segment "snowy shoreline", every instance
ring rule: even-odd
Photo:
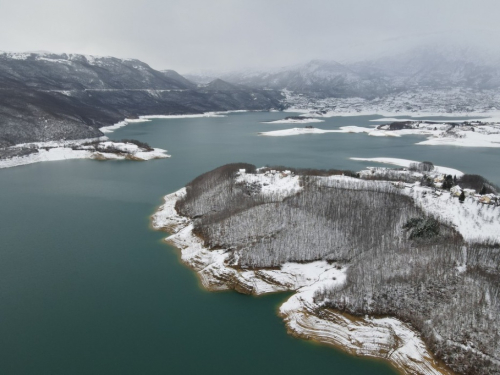
[[[366,133],[371,131],[375,129],[366,128],[355,126],[344,126],[337,130],[327,130],[316,128],[296,128],[280,130],[265,132],[260,132],[259,135],[266,136],[290,136],[295,135],[314,134],[337,133]]]
[[[418,122],[410,120],[409,122],[413,122],[413,129],[408,126],[400,129],[391,129],[389,124],[385,125],[381,125],[375,128],[355,126],[343,126],[338,129],[330,130],[309,127],[301,128],[295,128],[264,132],[260,132],[259,135],[266,136],[288,136],[310,134],[343,133],[365,133],[370,136],[383,137],[399,137],[407,135],[416,135],[429,136],[426,140],[415,143],[418,145],[443,145],[463,147],[475,147],[500,148],[500,124],[497,122],[493,123],[477,123],[472,126],[467,126],[463,124],[455,125],[451,125],[448,123],[424,122]]]
[[[320,123],[325,121],[317,118],[310,118],[301,116],[297,116],[295,117],[288,117],[284,119],[262,122],[264,124],[273,124],[300,123]]]
[[[317,118],[344,117],[371,116],[383,116],[394,121],[404,121],[404,119],[393,118],[396,116],[404,116],[414,118],[437,117],[448,117],[461,118],[473,120],[482,119],[480,120],[496,119],[500,119],[500,111],[483,111],[461,112],[419,111],[418,112],[374,109],[357,110],[357,109],[333,111],[326,111],[323,113],[318,113],[316,108],[308,108],[290,107],[282,111],[289,113],[299,113],[304,116],[319,117]],[[378,120],[369,120],[372,121],[380,121]]]
[[[104,133],[110,133],[131,123],[136,123],[149,122],[153,119],[172,119],[193,118],[216,117],[227,117],[226,115],[230,113],[235,113],[250,112],[247,110],[233,110],[231,111],[207,112],[199,114],[170,115],[143,115],[138,118],[134,119],[125,119],[115,124],[109,126],[101,127],[100,130]]]
[[[341,285],[345,282],[347,267],[320,261],[305,263],[286,263],[278,270],[261,269],[253,270],[234,268],[227,264],[227,254],[222,250],[209,250],[203,246],[202,240],[193,234],[193,222],[188,218],[179,215],[175,209],[175,203],[187,193],[183,188],[164,197],[165,202],[152,217],[152,226],[157,230],[162,230],[171,234],[165,241],[180,250],[182,262],[197,272],[201,283],[207,290],[213,291],[233,289],[241,293],[257,295],[276,292],[291,291],[297,292],[279,308],[279,315],[284,319],[289,333],[295,336],[338,347],[352,354],[386,359],[402,372],[414,374],[451,374],[448,370],[440,365],[428,350],[417,332],[408,325],[394,318],[354,318],[332,310],[321,309],[322,314],[318,315],[319,310],[313,299],[314,292],[325,286]],[[343,176],[335,176],[339,179],[350,179]],[[287,188],[294,182],[290,181]]]

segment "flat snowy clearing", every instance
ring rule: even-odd
[[[419,161],[410,160],[406,159],[390,158],[378,157],[380,158],[361,158],[351,157],[350,160],[365,161],[394,165],[409,168],[411,164],[418,164]],[[454,176],[459,177],[463,175],[464,173],[456,169],[451,168],[447,167],[438,166],[434,166],[434,171],[440,173]]]
[[[264,122],[261,123],[268,124],[273,124],[292,123],[318,123],[323,122],[325,121],[320,119],[314,118],[308,118],[298,119],[295,118],[291,119],[284,119],[272,121]]]
[[[500,128],[498,128],[499,133],[481,133],[477,131],[473,132],[470,131],[466,132],[461,132],[457,133],[462,137],[431,137],[424,141],[416,143],[422,145],[447,145],[451,146],[472,147],[500,148]]]
[[[345,126],[337,130],[327,130],[315,128],[296,128],[265,132],[260,132],[259,135],[268,136],[287,136],[309,134],[313,134],[336,133],[366,133],[374,130],[373,129],[360,127],[356,126]]]
[[[245,110],[237,111],[215,112],[208,112],[201,114],[174,115],[148,115],[140,116],[136,119],[126,119],[117,123],[113,125],[102,127],[99,129],[104,133],[110,133],[114,131],[131,123],[135,123],[148,122],[152,119],[173,119],[192,118],[215,117],[228,117],[224,114],[235,112],[248,112]]]

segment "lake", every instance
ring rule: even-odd
[[[108,135],[113,139],[134,138],[168,150],[173,158],[146,162],[74,160],[42,163],[0,170],[0,352],[0,374],[245,374],[265,373],[286,374],[320,373],[343,374],[395,374],[386,362],[354,357],[332,348],[293,338],[286,334],[284,324],[276,314],[277,307],[290,295],[281,294],[259,297],[244,296],[234,292],[209,293],[201,289],[195,273],[180,264],[177,251],[161,241],[167,234],[154,231],[149,226],[150,216],[162,202],[163,196],[180,188],[201,173],[230,162],[247,162],[260,166],[268,165],[359,170],[372,163],[353,161],[348,157],[390,157],[432,161],[436,164],[456,168],[468,173],[481,174],[500,185],[499,163],[500,149],[423,146],[415,145],[423,136],[385,137],[336,133],[287,137],[261,137],[258,132],[302,126],[294,124],[265,124],[260,122],[284,118],[292,114],[256,112],[231,114],[220,118],[160,119],[129,125]],[[332,117],[313,126],[326,129],[349,125],[367,126],[377,124],[368,121],[381,116]]]

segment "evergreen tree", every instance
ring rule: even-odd
[[[462,203],[464,202],[465,198],[465,196],[464,191],[462,191],[459,197],[459,201]]]
[[[443,189],[449,190],[454,185],[453,183],[453,179],[451,175],[447,175],[444,180],[442,186]]]

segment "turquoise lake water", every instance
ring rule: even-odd
[[[359,170],[372,163],[352,161],[348,157],[392,157],[432,161],[437,164],[483,175],[499,185],[500,149],[421,146],[414,144],[425,137],[409,136],[398,138],[370,137],[365,134],[329,134],[286,137],[261,137],[258,132],[300,126],[289,124],[264,124],[260,122],[283,118],[291,114],[258,112],[233,114],[220,118],[164,119],[130,125],[110,134],[111,139],[134,138],[168,150],[173,158],[146,162],[74,160],[42,163],[0,170],[0,374],[302,374],[307,373],[354,374],[395,374],[386,362],[351,357],[335,349],[290,337],[275,310],[288,296],[281,294],[260,297],[245,296],[234,292],[210,293],[200,289],[195,273],[179,263],[177,251],[161,241],[166,235],[149,228],[149,217],[161,203],[163,196],[180,188],[201,173],[230,162],[249,162],[258,166],[279,164],[295,167],[333,168]],[[368,126],[376,116],[330,118],[313,126],[328,129],[349,125]]]

